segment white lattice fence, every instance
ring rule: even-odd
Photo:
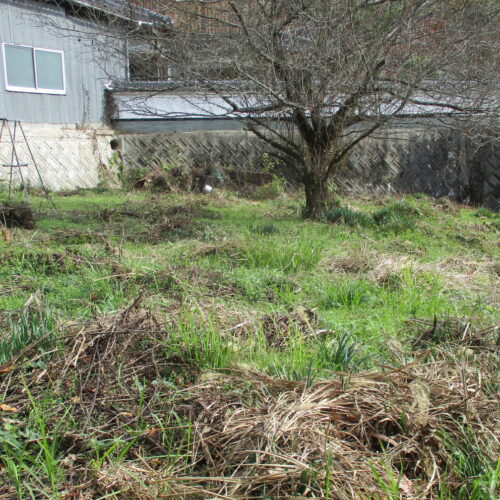
[[[242,131],[226,131],[222,132],[193,132],[173,134],[122,134],[122,151],[124,162],[127,168],[149,168],[158,167],[166,163],[187,167],[202,166],[208,165],[231,166],[247,169],[258,168],[262,160],[263,153],[269,151],[269,147],[250,133]]]
[[[79,187],[92,187],[97,186],[100,180],[100,172],[106,165],[112,153],[109,143],[111,137],[110,132],[91,128],[78,129],[74,127],[60,126],[49,126],[22,124],[44,183],[50,190],[73,189]],[[32,164],[28,149],[18,133],[16,144],[16,149],[21,163],[29,163],[28,167],[22,167],[24,179],[29,185],[36,186],[40,184],[35,168]],[[8,136],[4,131],[0,145],[0,164],[10,164],[12,149]],[[8,178],[8,168],[0,168],[0,181],[6,182]],[[19,175],[16,171],[15,181],[18,185],[21,180]]]

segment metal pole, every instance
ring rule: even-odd
[[[9,185],[9,192],[8,199],[10,202],[11,198],[12,186],[13,182],[14,154],[14,147],[13,140],[14,142],[15,136],[15,127],[14,130],[14,139],[8,121],[7,122],[7,128],[9,135],[9,136],[11,143],[11,157],[10,164]]]
[[[45,194],[47,198],[51,203],[53,207],[57,210],[57,208],[48,191],[44,183],[39,169],[32,151],[28,141],[25,134],[24,130],[20,121],[18,121],[19,127],[23,136],[25,142],[35,169],[40,182]]]
[[[20,126],[20,122],[14,121],[14,131],[12,145],[13,152],[15,156],[17,169],[18,169],[19,175],[21,179],[21,184],[26,198],[28,198],[28,194],[27,187],[25,183],[24,178],[22,171],[23,166],[20,161],[19,158],[16,147],[17,135],[17,126],[19,122],[19,127]]]

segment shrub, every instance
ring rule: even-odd
[[[280,196],[284,191],[284,184],[282,179],[275,175],[271,182],[259,187],[255,190],[252,197],[258,200],[274,199]]]
[[[119,175],[119,179],[125,189],[129,189],[133,188],[135,184],[147,174],[151,170],[146,168],[134,167],[135,168],[130,168],[126,170],[121,169]]]

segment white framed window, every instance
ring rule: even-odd
[[[57,50],[45,49],[7,43],[2,43],[5,81],[5,88],[9,91],[51,94],[57,94],[61,95],[66,93],[64,57],[63,51]]]

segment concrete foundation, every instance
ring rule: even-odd
[[[114,136],[114,132],[100,125],[87,124],[83,126],[76,125],[36,124],[22,123],[23,128],[43,181],[47,188],[55,191],[59,190],[95,187],[100,184],[112,185],[116,183],[116,164],[110,143]],[[16,150],[20,163],[28,163],[27,167],[22,167],[22,175],[26,184],[33,186],[40,186],[40,181],[19,127],[16,133]],[[12,146],[7,128],[4,126],[0,143],[0,165],[16,163],[15,158],[12,163]],[[9,168],[0,166],[0,183],[4,184],[8,183]],[[19,169],[15,169],[14,176],[14,185],[20,185],[22,181]],[[10,129],[13,134],[13,122],[9,122]]]

